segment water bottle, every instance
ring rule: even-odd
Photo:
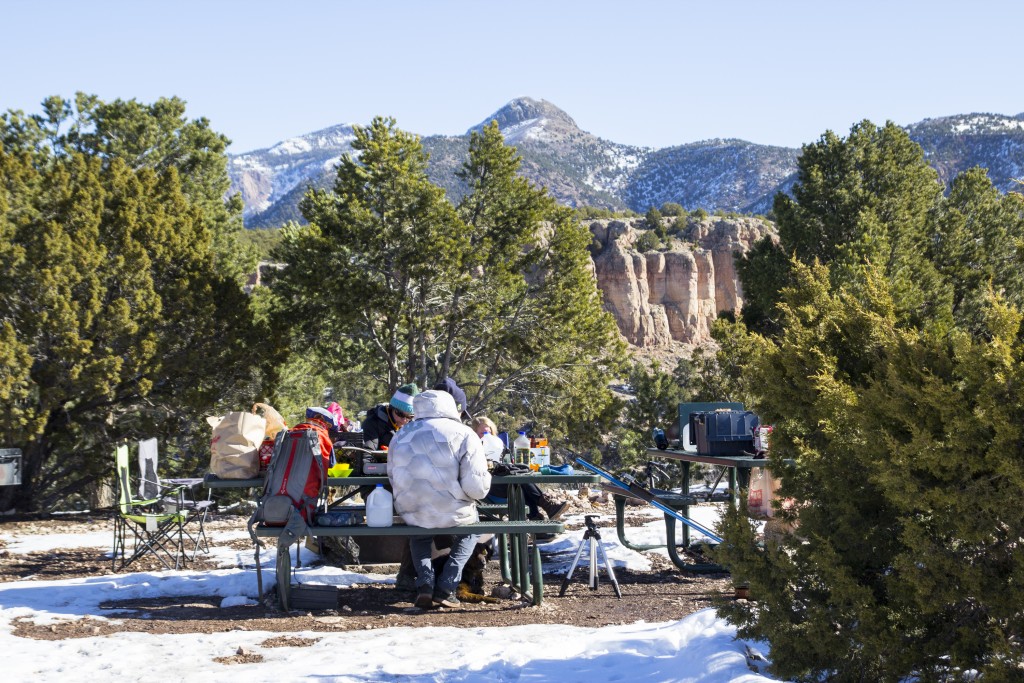
[[[529,464],[530,460],[530,450],[531,444],[530,440],[526,435],[525,431],[520,431],[513,444],[514,462],[518,464]]]
[[[370,527],[390,527],[393,523],[393,497],[391,492],[384,488],[383,484],[377,484],[375,488],[368,496],[366,502],[366,524]]]

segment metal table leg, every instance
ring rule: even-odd
[[[289,601],[291,566],[291,560],[288,545],[279,545],[277,553],[276,571],[278,595],[281,608],[285,612],[289,611]]]

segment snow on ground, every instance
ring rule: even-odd
[[[50,641],[15,638],[11,620],[26,616],[41,624],[84,618],[111,619],[110,613],[99,606],[107,601],[165,596],[218,595],[224,606],[253,603],[257,596],[253,554],[219,547],[212,550],[222,569],[212,571],[142,572],[59,581],[23,581],[0,584],[0,651],[4,652],[4,681],[31,681],[57,677],[66,682],[106,680],[215,681],[312,681],[337,683],[520,682],[598,683],[602,681],[716,683],[750,683],[774,680],[752,671],[746,665],[745,646],[768,655],[766,644],[735,640],[735,630],[708,608],[678,621],[586,628],[557,625],[535,625],[504,628],[393,628],[341,633],[297,632],[289,636],[317,640],[311,647],[263,647],[261,643],[276,633],[253,631],[183,635],[153,635],[142,633]],[[110,533],[9,538],[0,528],[8,552],[21,553],[71,547],[110,547]],[[353,573],[337,567],[304,567],[295,571],[297,581],[345,586],[358,582],[393,582],[393,576]],[[650,560],[618,543],[612,515],[598,521],[607,555],[614,566],[648,570]],[[583,538],[583,530],[569,532],[542,546],[547,571],[565,572]],[[651,520],[642,526],[626,528],[631,543],[664,543],[664,521],[654,508],[633,508],[631,514],[646,514]],[[234,655],[241,648],[263,656],[263,662],[225,666],[211,660]],[[716,522],[716,506],[691,507],[695,521],[710,527]],[[266,589],[273,581],[273,552],[261,556]],[[219,541],[246,537],[241,521],[238,530],[215,532]]]

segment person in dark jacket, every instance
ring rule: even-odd
[[[366,419],[362,423],[363,439],[364,447],[371,450],[379,450],[383,447],[390,446],[391,441],[397,431],[412,420],[414,415],[413,399],[419,392],[417,385],[413,383],[407,383],[398,388],[387,404],[382,403],[367,411]]]

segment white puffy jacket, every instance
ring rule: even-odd
[[[388,459],[388,475],[393,489],[395,510],[409,525],[438,528],[476,522],[479,518],[474,502],[484,498],[489,490],[491,477],[488,471],[481,441],[472,429],[462,424],[454,398],[448,392],[429,390],[416,395],[413,401],[416,419],[397,432],[390,445]]]

